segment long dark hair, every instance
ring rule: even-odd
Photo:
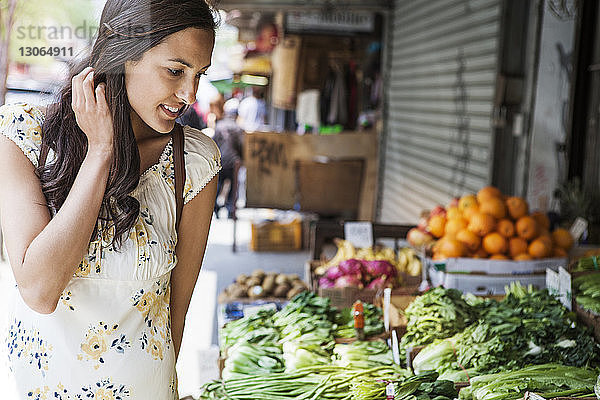
[[[159,44],[169,35],[190,27],[200,28],[215,33],[216,25],[216,13],[202,0],[108,0],[102,13],[97,38],[92,49],[91,56],[72,70],[71,78],[89,65],[95,68],[94,84],[106,83],[106,99],[112,114],[114,129],[114,156],[97,224],[92,235],[93,239],[113,229],[111,244],[114,250],[120,248],[127,234],[137,221],[141,204],[129,194],[138,186],[140,171],[140,158],[130,119],[130,106],[127,96],[125,82],[125,61],[140,61],[145,52]],[[43,141],[55,152],[56,162],[38,169],[42,190],[52,213],[57,212],[63,204],[73,184],[87,151],[87,138],[77,124],[71,105],[72,88],[70,78],[62,90],[58,103],[48,109],[48,114],[43,125]]]

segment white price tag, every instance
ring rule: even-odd
[[[559,277],[558,273],[553,270],[547,267],[546,272],[546,286],[550,294],[558,297],[560,294],[560,284]]]
[[[391,331],[392,335],[392,354],[394,362],[398,365],[400,365],[400,358],[399,345],[398,338],[396,333],[396,329]]]
[[[387,383],[385,392],[386,394],[386,400],[393,400],[395,397],[395,390],[394,383],[392,382],[388,382],[390,383]]]
[[[576,242],[580,239],[583,234],[587,229],[588,225],[588,222],[584,219],[580,217],[578,217],[574,222],[569,230],[571,235],[575,241]]]
[[[388,332],[390,328],[390,314],[391,292],[391,288],[385,288],[384,291],[384,301],[383,305],[384,305],[383,309],[384,319],[384,327],[386,332]]]
[[[348,240],[354,246],[358,248],[373,247],[373,230],[372,223],[368,222],[344,222],[344,228],[345,240]]]
[[[559,271],[558,274],[559,278],[560,296],[560,301],[567,309],[572,310],[572,289],[571,276],[569,272],[562,267],[559,267]]]

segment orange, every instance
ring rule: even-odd
[[[543,240],[538,238],[534,240],[530,243],[528,248],[528,252],[532,257],[537,259],[549,257],[551,254],[551,250]]]
[[[472,253],[472,257],[480,259],[481,258],[488,258],[489,256],[489,255],[481,246],[476,252]]]
[[[538,211],[535,212],[529,215],[534,218],[538,224],[539,227],[544,230],[549,230],[550,228],[550,221],[548,217],[545,213]]]
[[[475,252],[479,249],[481,242],[481,238],[477,235],[467,229],[461,229],[456,235],[456,239],[464,244],[470,252]]]
[[[493,197],[483,201],[479,203],[479,211],[485,213],[489,214],[493,216],[497,219],[502,219],[506,217],[506,207],[503,200],[497,197]]]
[[[455,239],[445,237],[439,241],[443,242],[439,245],[439,253],[444,256],[448,258],[461,257],[466,254],[466,248],[463,243]]]
[[[538,229],[537,222],[532,217],[528,216],[523,216],[517,220],[516,225],[516,230],[518,235],[526,240],[530,240],[538,236]]]
[[[508,260],[509,258],[503,254],[495,254],[491,256],[490,255],[489,259],[494,260]]]
[[[528,248],[528,244],[526,240],[522,238],[518,237],[514,237],[509,239],[508,244],[509,253],[514,259],[517,255],[527,253]]]
[[[508,209],[508,213],[513,220],[517,220],[522,217],[526,216],[528,213],[528,205],[526,201],[522,198],[518,197],[508,197],[505,202]]]
[[[458,203],[458,207],[461,212],[464,212],[465,209],[470,208],[474,206],[478,206],[478,204],[476,196],[472,194],[468,195],[466,195],[460,198]]]
[[[515,228],[513,222],[508,219],[502,219],[497,223],[496,227],[496,231],[506,238],[514,237],[515,233]]]
[[[440,253],[434,253],[432,259],[432,260],[436,261],[440,260],[444,260],[448,258],[447,257]]]
[[[552,233],[552,238],[555,245],[567,251],[573,246],[574,241],[569,231],[562,228],[557,228]]]
[[[470,207],[463,210],[462,213],[463,217],[469,221],[472,217],[475,214],[479,212],[479,207],[478,205],[474,205]]]
[[[490,254],[500,254],[505,253],[508,249],[508,244],[506,238],[496,232],[494,232],[487,235],[483,238],[482,245],[486,252]]]
[[[498,188],[492,186],[488,186],[483,188],[477,193],[477,199],[479,203],[481,203],[492,198],[501,198],[502,194]]]
[[[558,247],[554,247],[553,250],[552,256],[558,258],[563,258],[568,257],[568,254],[566,250],[562,248],[557,246]]]
[[[462,212],[457,208],[459,207],[448,207],[446,211],[446,217],[448,220],[456,218],[462,218]]]
[[[442,215],[434,215],[429,219],[427,229],[432,235],[438,238],[443,236],[445,230],[446,218]]]
[[[529,254],[523,253],[521,254],[519,254],[513,257],[513,260],[518,261],[522,261],[533,260],[533,259]]]
[[[445,226],[445,235],[455,237],[459,231],[466,228],[468,224],[466,220],[461,217],[462,218],[458,218],[448,219]]]
[[[552,249],[553,247],[553,242],[552,237],[549,232],[544,230],[540,234],[537,238],[543,241],[549,249]]]
[[[475,212],[472,216],[469,223],[468,228],[470,231],[482,237],[488,234],[494,230],[496,225],[496,221],[494,217],[488,214],[483,213],[479,212]]]

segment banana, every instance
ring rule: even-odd
[[[422,267],[421,260],[415,257],[410,262],[407,268],[407,271],[410,276],[420,276]]]

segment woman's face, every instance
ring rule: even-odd
[[[135,129],[137,117],[152,129],[160,133],[168,133],[173,129],[176,119],[181,113],[185,105],[194,103],[200,77],[205,73],[211,62],[211,58],[214,42],[214,35],[210,31],[194,28],[188,28],[170,35],[160,44],[147,51],[138,62],[125,62],[125,81],[128,99],[132,108],[132,122]]]

